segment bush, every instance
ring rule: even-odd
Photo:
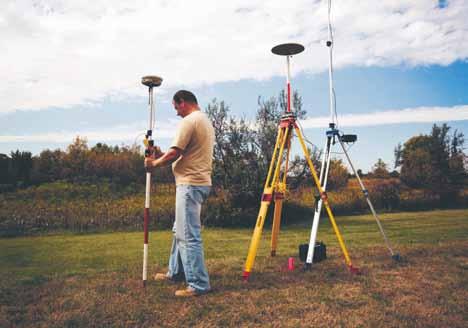
[[[89,232],[87,231],[142,229],[145,197],[143,188],[137,193],[128,194],[125,189],[123,190],[109,183],[93,184],[73,184],[65,182],[56,182],[26,189],[11,193],[0,195],[0,235],[15,235],[62,230],[68,230],[78,232]],[[174,205],[175,189],[174,185],[165,185],[161,184],[155,186],[152,191],[151,227],[164,228],[171,227],[174,217]]]
[[[112,230],[143,230],[144,196],[144,187],[140,185],[130,185],[124,188],[104,180],[96,184],[74,184],[62,181],[46,184],[0,195],[0,236],[11,236],[64,230],[78,232],[88,232]],[[222,189],[213,189],[212,193],[204,205],[202,215],[202,224],[207,226],[226,227],[240,226],[253,227],[257,218],[261,195],[240,194]],[[371,199],[377,211],[414,210],[425,210],[434,208],[438,203],[438,195],[422,189],[410,189],[402,185],[398,179],[367,179],[363,182],[369,190]],[[155,184],[152,189],[150,229],[171,228],[174,220],[175,192],[175,184]],[[315,188],[301,187],[295,190],[287,192],[283,207],[282,224],[311,219],[315,204]],[[350,179],[347,188],[337,191],[332,191],[328,193],[333,214],[346,215],[369,212],[369,207],[356,180]],[[458,206],[468,206],[468,190],[463,190],[456,199]],[[275,203],[271,203],[265,225],[271,225]]]
[[[254,224],[258,213],[258,206],[260,202],[260,197],[248,196],[246,195],[244,199],[240,199],[238,194],[222,189],[216,188],[212,193],[205,204],[202,216],[203,224],[207,226],[229,227],[236,226],[250,226]]]
[[[399,181],[394,179],[389,179],[385,180],[381,180],[379,183],[372,186],[369,191],[371,193],[370,198],[374,206],[383,210],[390,211],[398,209],[400,205],[400,191],[401,185]]]

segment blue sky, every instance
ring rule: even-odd
[[[178,1],[116,1],[112,9],[102,1],[65,2],[61,1],[8,1],[0,5],[0,46],[5,54],[0,69],[4,77],[0,83],[0,154],[19,149],[38,153],[44,149],[64,148],[77,135],[87,137],[90,145],[100,141],[114,145],[138,143],[147,125],[147,91],[139,82],[142,75],[157,74],[164,78],[163,87],[156,89],[156,139],[164,147],[168,147],[178,120],[170,104],[171,95],[181,87],[195,91],[203,108],[213,98],[226,101],[234,115],[253,119],[257,106],[257,98],[276,96],[284,86],[284,59],[271,54],[270,47],[283,42],[298,42],[306,45],[306,51],[292,59],[293,87],[302,95],[307,117],[302,123],[308,139],[322,147],[329,115],[328,94],[328,50],[322,42],[326,39],[327,1],[273,1],[269,2],[236,0],[226,4],[210,0],[189,4]],[[358,134],[358,141],[349,151],[357,167],[367,172],[379,157],[393,166],[393,147],[414,135],[429,132],[433,123],[446,123],[468,136],[468,25],[465,21],[468,5],[463,1],[370,1],[361,1],[359,5],[333,0],[332,18],[335,35],[334,60],[334,78],[340,127],[344,132]],[[147,30],[151,22],[159,22],[160,29]]]

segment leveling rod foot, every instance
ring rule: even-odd
[[[311,271],[312,265],[311,263],[305,263],[303,267],[303,271]]]
[[[142,287],[145,288],[146,286],[146,280],[143,280],[142,283]]]

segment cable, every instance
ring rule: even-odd
[[[342,152],[330,152],[333,154],[338,155],[342,155],[346,153]],[[350,146],[349,144],[346,150],[346,152],[348,152],[350,148],[355,144],[353,142]]]
[[[134,143],[135,145],[137,143],[137,139],[143,135],[147,134],[145,133],[147,132],[141,132],[143,133],[139,133],[135,138]]]
[[[304,139],[307,143],[314,147],[318,149],[318,147],[306,138],[305,134],[304,134],[302,126],[299,120],[296,121],[296,122],[298,125],[300,129]]]
[[[347,150],[346,148],[347,153],[349,150],[349,148],[350,150],[353,145],[354,147],[355,142],[354,142],[350,144],[349,143]]]

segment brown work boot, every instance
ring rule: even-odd
[[[175,296],[180,297],[189,297],[201,295],[197,293],[193,288],[187,287],[186,289],[182,290],[178,290],[175,292]]]
[[[159,281],[172,281],[166,274],[162,273],[156,273],[154,276],[154,280]]]

